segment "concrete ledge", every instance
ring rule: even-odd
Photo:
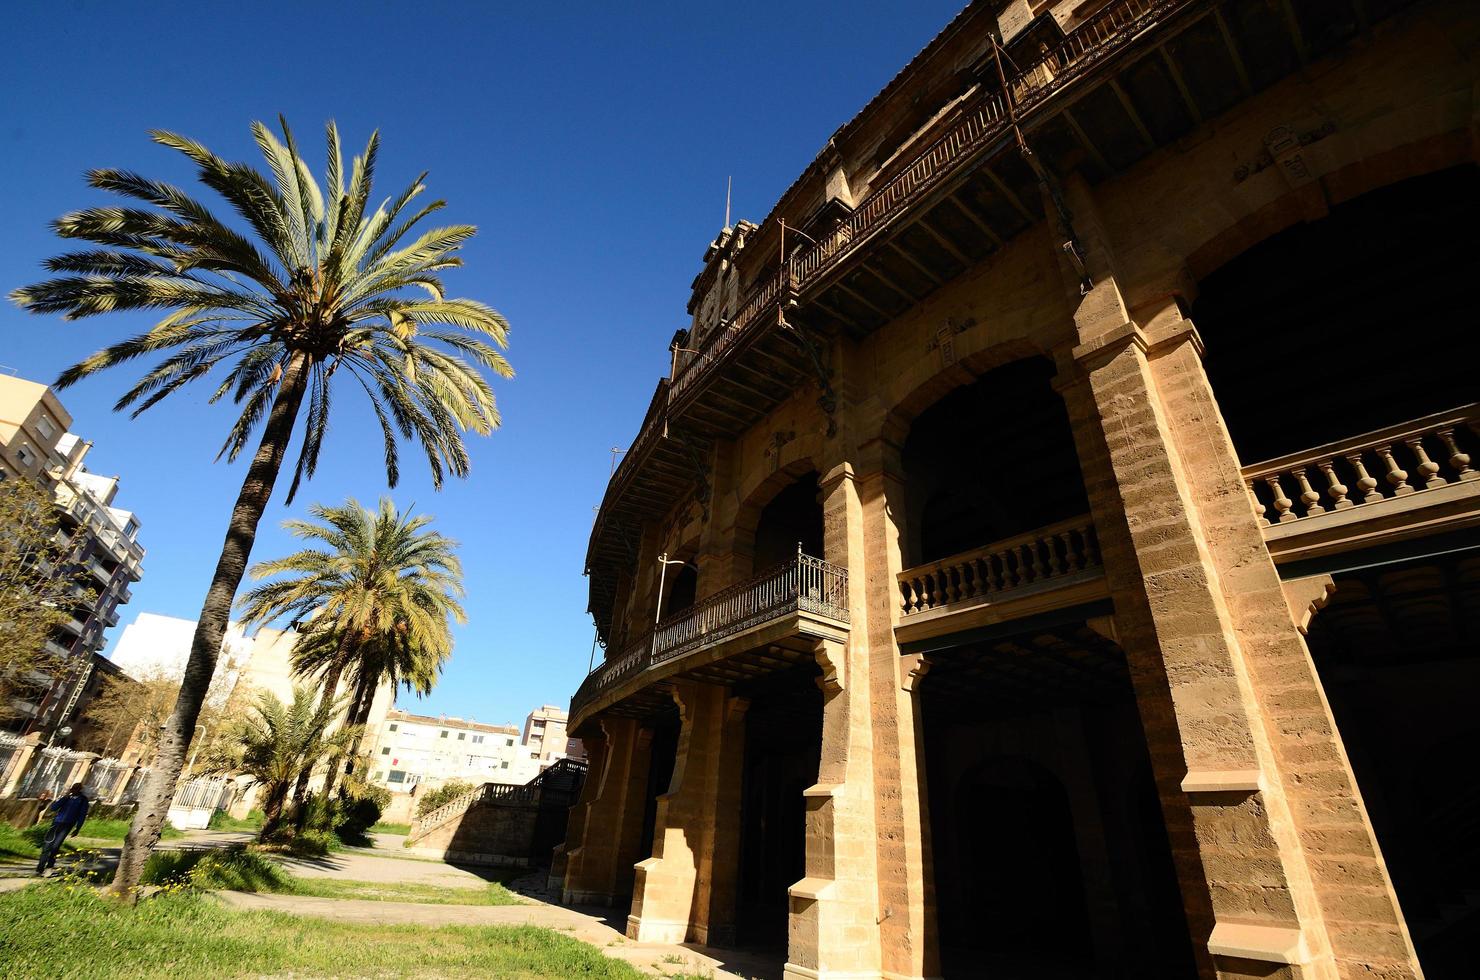
[[[1189,794],[1239,792],[1251,793],[1263,790],[1261,771],[1256,769],[1224,770],[1190,769],[1181,784],[1182,791]]]
[[[823,784],[819,783],[806,788],[802,791],[803,798],[836,798],[842,796],[843,784],[833,783]]]
[[[403,849],[409,854],[433,858],[450,863],[495,867],[527,868],[533,866],[530,858],[488,853],[413,847]]]
[[[627,920],[626,937],[635,942],[681,944],[686,940],[690,924],[685,920],[659,920],[630,914]]]
[[[881,974],[876,972],[842,971],[822,970],[797,965],[789,962],[784,965],[783,980],[879,980]]]
[[[1300,964],[1309,961],[1309,952],[1302,932],[1299,928],[1231,922],[1217,922],[1208,941],[1208,949],[1214,956],[1225,956],[1284,964]]]
[[[805,877],[789,887],[788,894],[793,898],[811,901],[817,901],[831,898],[835,883],[833,879],[814,877]]]

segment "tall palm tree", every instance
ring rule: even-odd
[[[167,131],[152,132],[155,141],[182,153],[194,164],[199,180],[226,200],[251,233],[236,230],[178,187],[118,169],[92,170],[88,183],[132,200],[131,206],[95,207],[67,214],[52,225],[60,236],[102,246],[63,254],[45,262],[56,277],[13,291],[12,300],[35,313],[60,313],[70,320],[121,310],[169,311],[152,329],[99,351],[60,374],[58,388],[140,357],[163,355],[114,406],[138,414],[218,368],[222,374],[210,400],[229,398],[240,408],[220,453],[234,461],[261,432],[229,521],[224,543],[203,603],[180,693],[164,732],[115,876],[115,894],[133,895],[149,850],[157,840],[221,646],[234,596],[305,401],[308,416],[287,499],[315,472],[328,426],[334,380],[362,392],[380,428],[389,484],[399,477],[398,436],[422,444],[436,487],[448,472],[464,477],[470,467],[462,433],[487,434],[500,423],[494,395],[480,368],[507,377],[513,372],[499,350],[507,344],[507,322],[482,302],[447,297],[439,274],[462,263],[455,253],[476,231],[470,224],[418,229],[444,202],[411,205],[425,188],[421,177],[372,212],[369,205],[380,140],[376,133],[352,163],[346,185],[337,128],[327,125],[327,178],[321,190],[284,120],[281,141],[260,122],[251,127],[272,177],[246,164],[228,162],[195,141]]]
[[[391,635],[413,660],[445,660],[452,647],[449,619],[463,622],[461,572],[454,541],[428,528],[432,517],[402,515],[388,498],[382,498],[374,512],[352,499],[339,508],[315,504],[310,509],[314,519],[285,521],[284,527],[297,538],[317,544],[279,559],[258,563],[250,571],[254,579],[274,578],[244,594],[237,602],[246,621],[259,624],[288,617],[302,631],[292,653],[292,666],[299,677],[321,677],[322,699],[331,700],[345,671],[359,680],[384,671],[365,666],[382,656],[371,644]],[[309,771],[303,772],[293,797],[301,804],[307,789]],[[359,691],[350,706],[356,707],[363,698]]]

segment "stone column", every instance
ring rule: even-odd
[[[822,744],[817,784],[806,790],[806,876],[791,887],[787,978],[877,975],[881,964],[878,889],[878,840],[874,813],[875,784],[867,614],[863,507],[852,467],[845,462],[830,469],[821,480],[826,561],[849,569],[850,636],[847,642],[819,640],[814,651],[823,672],[819,682],[824,698]]]
[[[657,798],[653,854],[637,864],[632,908],[626,934],[636,941],[676,943],[687,941],[708,942],[717,826],[721,822],[739,823],[738,805],[733,813],[720,813],[717,806],[721,788],[720,767],[728,727],[724,687],[687,680],[674,683],[673,696],[680,709],[681,726],[672,779],[668,791]],[[726,794],[738,804],[739,790],[727,788]]]
[[[1237,457],[1202,367],[1200,342],[1173,300],[1146,305],[1132,318],[1121,293],[1108,236],[1081,181],[1070,186],[1068,196],[1095,285],[1082,297],[1075,315],[1076,346],[1061,359],[1061,384],[1073,426],[1114,603],[1116,628],[1130,666],[1197,946],[1213,958],[1202,965],[1228,977],[1281,968],[1294,977],[1418,977],[1417,961],[1319,682],[1248,500]]]
[[[603,736],[588,736],[582,740],[587,756],[587,774],[576,802],[569,812],[566,837],[553,851],[550,869],[547,878],[547,890],[561,889],[562,894],[571,851],[581,846],[592,805],[596,798],[604,768],[607,744]]]
[[[850,534],[851,643],[863,644],[868,671],[881,958],[882,975],[890,980],[939,976],[937,929],[929,836],[928,796],[916,682],[928,667],[918,655],[902,656],[893,633],[901,610],[896,576],[903,568],[901,541],[905,510],[905,481],[900,457],[903,433],[876,427],[855,453],[856,474],[853,478],[859,512],[856,536]]]
[[[15,795],[41,747],[42,737],[38,732],[26,735],[11,760],[3,787],[0,787],[0,797],[10,797]]]
[[[587,904],[614,905],[631,892],[634,865],[640,843],[651,754],[652,732],[631,718],[606,718],[601,721],[604,744],[604,764],[596,791],[588,807],[578,846],[569,850],[562,899],[565,904]],[[594,771],[587,779],[596,778]]]

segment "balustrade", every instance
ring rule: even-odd
[[[661,623],[629,646],[620,657],[602,663],[585,679],[572,700],[572,713],[603,691],[648,668],[681,657],[700,648],[792,612],[806,612],[846,624],[849,619],[847,604],[847,570],[799,552],[797,558],[777,565],[746,582],[720,591]]]
[[[963,601],[1011,592],[1036,583],[1063,578],[1101,564],[1097,540],[1089,516],[1081,516],[931,563],[908,569],[897,575],[905,616]]]
[[[1328,444],[1244,468],[1243,475],[1252,505],[1262,525],[1280,524],[1363,506],[1480,477],[1470,463],[1480,429],[1480,405],[1471,404],[1382,430]]]

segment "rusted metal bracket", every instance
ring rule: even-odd
[[[831,384],[829,375],[823,363],[819,352],[804,329],[790,323],[785,319],[784,305],[779,312],[779,324],[782,329],[790,332],[808,356],[816,379],[822,392],[817,403],[827,416],[828,421],[826,435],[830,439],[837,434],[836,412],[837,404],[836,396]]]

